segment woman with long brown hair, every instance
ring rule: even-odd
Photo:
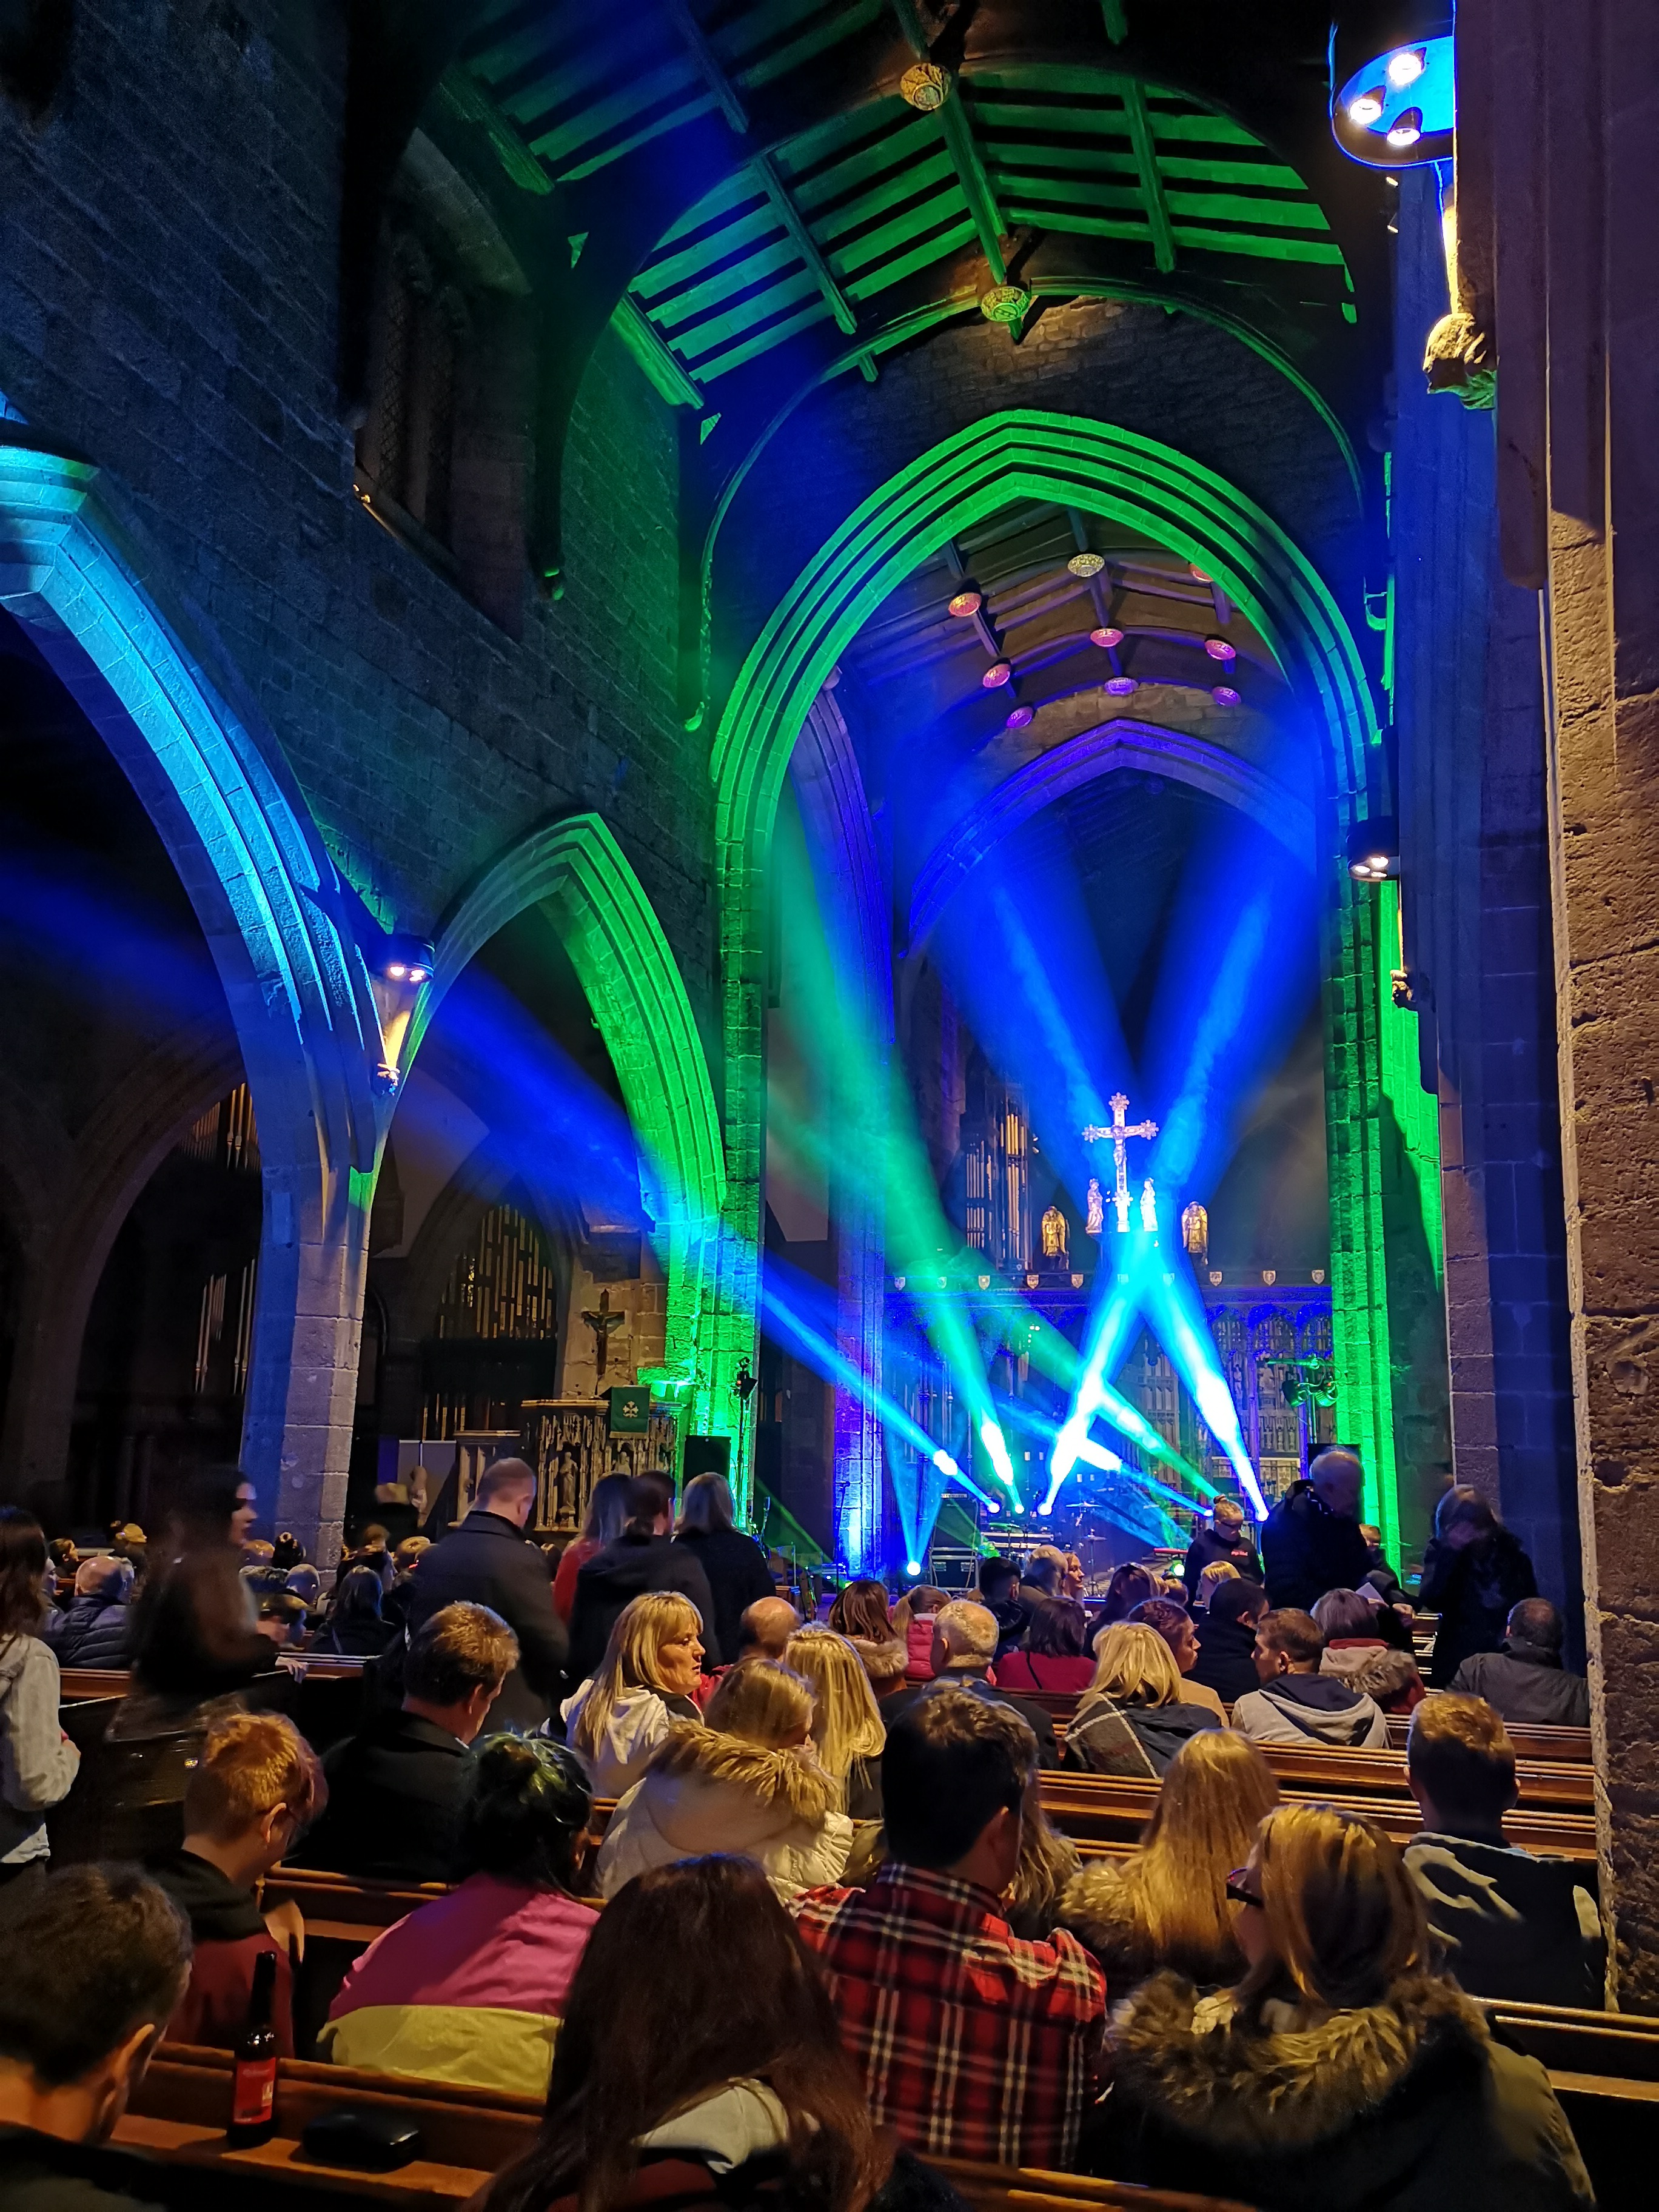
[[[79,1768],[79,1752],[64,1735],[58,1720],[60,1684],[58,1659],[40,1634],[46,1611],[47,1551],[43,1529],[34,1516],[16,1507],[0,1507],[0,1885],[44,1870],[50,1855],[44,1813],[67,1796]]]
[[[877,2138],[860,2078],[842,2048],[830,1999],[762,1874],[738,1858],[708,1856],[647,1872],[629,1884],[601,1913],[571,1984],[555,2051],[545,2113],[536,2145],[487,2186],[477,2212],[602,2212],[647,2200],[656,2212],[714,2198],[728,2207],[809,2200],[825,2212],[860,2212],[885,2179],[890,2160]]]
[[[1171,1761],[1138,1851],[1123,1862],[1097,1861],[1083,1870],[1066,1889],[1060,1920],[1093,1950],[1107,1972],[1109,1989],[1119,1990],[1162,1967],[1174,1968],[1203,1986],[1231,1981],[1244,1969],[1233,1928],[1237,1911],[1226,1899],[1229,1873],[1246,1861],[1262,1819],[1279,1802],[1276,1782],[1261,1752],[1245,1739],[1223,1731],[1210,1731],[1190,1738]]]
[[[134,1624],[133,1670],[137,1688],[185,1706],[240,1690],[274,1666],[273,1646],[255,1628],[252,1601],[240,1575],[241,1547],[258,1511],[253,1485],[239,1468],[215,1467],[194,1470],[182,1480],[169,1505],[167,1535],[137,1603]]]
[[[1423,1905],[1397,1845],[1371,1822],[1324,1806],[1293,1804],[1268,1814],[1247,1861],[1228,1880],[1246,1972],[1235,1987],[1206,1998],[1177,1973],[1156,1974],[1115,2014],[1114,2090],[1085,2161],[1093,2172],[1239,2201],[1273,2212],[1589,2212],[1595,2200],[1569,2126],[1539,2062],[1495,2043],[1479,2006],[1432,1971]]]

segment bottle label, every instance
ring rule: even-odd
[[[234,2071],[232,2126],[238,2129],[261,2127],[272,2118],[277,2068],[276,2057],[237,2063]]]

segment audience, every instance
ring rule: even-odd
[[[892,2163],[876,2131],[830,2002],[761,1876],[740,1858],[707,1856],[644,1874],[605,1908],[576,1969],[555,2050],[544,2118],[535,2146],[486,2186],[480,2212],[549,2212],[549,2207],[712,2204],[816,2208],[814,2212],[865,2212]]]
[[[1139,1848],[1124,1861],[1097,1860],[1079,1874],[1065,1893],[1060,1917],[1098,1958],[1114,1991],[1170,1968],[1204,1987],[1232,1982],[1245,1970],[1225,1887],[1231,1875],[1249,1855],[1261,1820],[1279,1802],[1277,1784],[1261,1753],[1246,1740],[1225,1731],[1209,1731],[1189,1739],[1171,1760]]]
[[[884,1719],[890,1730],[898,1715],[908,1711],[939,1683],[945,1682],[975,1696],[1005,1702],[1024,1719],[1037,1740],[1039,1761],[1045,1769],[1058,1769],[1061,1760],[1051,1717],[1042,1707],[992,1684],[988,1677],[1000,1639],[996,1619],[988,1607],[960,1598],[946,1604],[935,1616],[931,1657],[934,1683],[905,1687],[883,1701]]]
[[[1072,1597],[1051,1597],[1038,1592],[1030,1595],[1026,1646],[1005,1652],[995,1662],[996,1684],[999,1689],[1066,1694],[1081,1692],[1093,1680],[1094,1663],[1087,1650],[1088,1623],[1082,1604]]]
[[[599,1916],[573,1894],[592,1798],[580,1763],[569,1750],[544,1738],[495,1735],[482,1742],[469,1762],[453,1869],[459,1887],[408,1916],[377,1938],[349,1970],[319,2040],[319,2053],[340,2065],[393,2071],[537,2096],[545,2094],[554,2042],[571,1981]]]
[[[1406,1604],[1406,1595],[1397,1575],[1383,1550],[1382,1529],[1375,1524],[1360,1523],[1361,1534],[1365,1542],[1369,1564],[1364,1583],[1376,1590],[1389,1610]]]
[[[330,1803],[305,1843],[304,1859],[309,1863],[368,1879],[418,1883],[449,1880],[459,1816],[470,1782],[469,1748],[482,1731],[517,1657],[516,1640],[501,1619],[481,1606],[456,1602],[431,1616],[411,1638],[404,1664],[402,1706],[377,1714],[359,1734],[331,1747],[324,1760]]]
[[[1221,1724],[1226,1722],[1226,1708],[1217,1692],[1195,1679],[1194,1672],[1202,1644],[1187,1607],[1167,1596],[1146,1601],[1130,1615],[1130,1622],[1150,1627],[1165,1641],[1182,1680],[1180,1701],[1209,1710]]]
[[[1477,1652],[1462,1661],[1449,1685],[1452,1690],[1485,1698],[1506,1722],[1525,1726],[1555,1725],[1587,1728],[1589,1721],[1589,1686],[1584,1677],[1565,1670],[1563,1662],[1564,1624],[1559,1612],[1547,1600],[1534,1596],[1522,1600],[1509,1612],[1502,1650]]]
[[[1083,1571],[1075,1553],[1065,1553],[1054,1545],[1039,1544],[1031,1549],[1024,1565],[1019,1588],[1019,1598],[1030,1609],[1038,1599],[1080,1598],[1084,1585]]]
[[[1111,1577],[1096,1625],[1097,1632],[1093,1641],[1098,1643],[1099,1632],[1127,1619],[1137,1605],[1162,1594],[1159,1578],[1140,1563],[1132,1562],[1119,1566]]]
[[[851,1639],[816,1624],[803,1627],[790,1640],[783,1658],[809,1685],[814,1694],[812,1738],[818,1762],[840,1788],[839,1806],[855,1820],[879,1820],[882,1816],[879,1759],[885,1741],[885,1728],[866,1669]]]
[[[1204,1617],[1203,1631],[1190,1681],[1212,1690],[1227,1707],[1259,1687],[1259,1680],[1254,1657],[1256,1626],[1268,1608],[1265,1589],[1259,1583],[1243,1577],[1232,1577],[1213,1589]]]
[[[700,1715],[693,1697],[701,1680],[702,1620],[690,1600],[672,1591],[647,1593],[633,1599],[617,1617],[599,1668],[562,1706],[566,1740],[579,1757],[596,1796],[618,1798],[641,1778],[653,1753],[665,1742],[676,1722],[697,1723]]]
[[[77,1865],[0,1897],[0,1942],[7,1964],[0,1980],[0,2212],[143,2212],[138,2198],[155,2192],[155,2168],[102,2148],[125,2112],[179,2001],[189,1972],[191,1945],[185,1923],[161,1891],[133,1869]]]
[[[1316,1603],[1311,1616],[1327,1640],[1320,1671],[1342,1679],[1374,1698],[1385,1712],[1408,1714],[1425,1694],[1413,1656],[1395,1647],[1382,1632],[1382,1618],[1389,1611],[1372,1592],[1339,1589],[1328,1592]]]
[[[1096,1669],[1091,1686],[1081,1699],[1066,1733],[1066,1764],[1094,1773],[1161,1778],[1182,1745],[1197,1732],[1218,1729],[1222,1724],[1215,1711],[1182,1700],[1182,1681],[1167,1643],[1152,1627],[1139,1623],[1117,1623],[1098,1638]]]
[[[1310,1462],[1308,1478],[1293,1482],[1263,1524],[1261,1540],[1266,1584],[1271,1605],[1276,1609],[1308,1611],[1329,1589],[1357,1587],[1370,1569],[1368,1549],[1357,1518],[1364,1480],[1358,1455],[1345,1448],[1334,1446],[1319,1452]]]
[[[391,1625],[393,1638],[407,1631],[410,1612],[415,1596],[414,1577],[422,1554],[432,1548],[432,1540],[420,1534],[406,1538],[397,1546],[392,1558],[392,1578],[390,1587],[386,1589],[381,1602],[381,1618]],[[294,1587],[294,1578],[290,1575],[289,1586]]]
[[[1421,1611],[1439,1615],[1429,1677],[1437,1688],[1449,1686],[1465,1661],[1476,1654],[1502,1650],[1508,1618],[1516,1604],[1538,1594],[1533,1564],[1516,1538],[1503,1526],[1484,1496],[1468,1486],[1454,1486],[1443,1495],[1435,1511],[1435,1534],[1425,1550],[1418,1599]]]
[[[1214,1564],[1226,1564],[1237,1574],[1260,1583],[1263,1576],[1259,1555],[1245,1532],[1245,1514],[1243,1507],[1232,1498],[1218,1494],[1212,1502],[1209,1524],[1196,1530],[1186,1554],[1182,1578],[1188,1591],[1195,1596],[1204,1572]]]
[[[949,1601],[949,1593],[937,1587],[924,1584],[915,1586],[892,1611],[895,1632],[905,1644],[907,1659],[905,1681],[918,1685],[932,1680],[931,1656],[934,1616]]]
[[[277,1651],[302,1650],[309,1634],[307,1607],[303,1598],[285,1588],[260,1590],[256,1598],[255,1623],[258,1632],[268,1639]]]
[[[1376,1702],[1339,1676],[1320,1673],[1326,1640],[1310,1614],[1291,1607],[1266,1613],[1257,1626],[1254,1650],[1259,1686],[1234,1702],[1231,1726],[1256,1742],[1338,1747],[1383,1748],[1388,1745],[1387,1722]]]
[[[552,1698],[560,1686],[569,1643],[563,1625],[555,1612],[544,1561],[524,1533],[537,1494],[535,1473],[522,1459],[497,1460],[479,1478],[475,1504],[462,1522],[422,1555],[407,1612],[407,1625],[412,1632],[451,1602],[478,1605],[501,1617],[516,1638],[518,1658],[501,1689],[495,1724],[530,1729],[547,1723]]]
[[[239,1468],[215,1467],[194,1472],[182,1480],[170,1506],[166,1537],[135,1606],[132,1626],[132,1669],[137,1688],[175,1723],[205,1701],[242,1689],[276,1665],[271,1644],[257,1632],[252,1600],[240,1576],[241,1550],[257,1510],[253,1486]],[[140,1717],[125,1716],[130,1725]]]
[[[285,1577],[290,1576],[295,1570],[307,1564],[306,1548],[295,1534],[287,1530],[279,1532],[271,1547],[270,1564]]]
[[[860,1578],[847,1583],[836,1596],[830,1610],[826,1626],[844,1636],[872,1644],[891,1644],[900,1639],[890,1613],[886,1589],[882,1582],[871,1578]]]
[[[67,1796],[79,1769],[80,1753],[58,1726],[59,1662],[41,1632],[47,1612],[48,1553],[40,1523],[20,1507],[0,1506],[0,1886],[39,1881],[51,1856],[45,1814]]]
[[[1216,1562],[1202,1570],[1192,1595],[1192,1604],[1194,1613],[1206,1612],[1216,1590],[1226,1581],[1241,1579],[1238,1569],[1225,1560]]]
[[[740,1664],[752,1657],[783,1658],[790,1638],[801,1626],[801,1616],[793,1603],[781,1596],[757,1599],[740,1616],[738,1627],[738,1646],[733,1663]],[[698,1711],[705,1708],[731,1668],[724,1665],[710,1673],[701,1674],[690,1697]]]
[[[1060,1923],[1061,1905],[1066,1891],[1081,1869],[1081,1860],[1075,1844],[1054,1827],[1042,1806],[1037,1785],[1028,1786],[1022,1809],[1020,1854],[1014,1878],[1002,1899],[1003,1916],[1014,1936],[1031,1942],[1048,1941]]]
[[[318,1640],[318,1651],[343,1656],[376,1657],[385,1649],[395,1632],[382,1617],[383,1588],[380,1574],[372,1567],[359,1565],[347,1570],[337,1582],[324,1631]]]
[[[888,1857],[865,1890],[829,1889],[799,1896],[791,1905],[802,1939],[821,1960],[847,2049],[862,2071],[874,2118],[919,2153],[1052,2168],[1066,2166],[1094,2093],[1104,2023],[1105,1984],[1098,1968],[1075,1939],[1062,1930],[1045,1943],[1015,1937],[1000,1907],[1019,1866],[1024,1808],[1036,1779],[1036,1743],[1026,1724],[1006,1704],[941,1685],[926,1691],[890,1728],[882,1765]]]
[[[599,1478],[593,1486],[580,1534],[562,1553],[553,1582],[553,1601],[560,1618],[568,1626],[574,1605],[577,1576],[581,1566],[620,1536],[627,1518],[628,1476],[616,1473]]]
[[[707,1577],[695,1551],[670,1539],[672,1488],[665,1477],[649,1473],[630,1477],[626,1495],[627,1516],[621,1534],[585,1563],[578,1572],[571,1624],[570,1672],[579,1682],[598,1671],[616,1619],[631,1600],[643,1594],[672,1591],[690,1601],[701,1621],[704,1671],[713,1671],[725,1657],[714,1626],[714,1603]]]
[[[129,1560],[106,1553],[94,1553],[81,1560],[75,1573],[72,1598],[66,1608],[49,1613],[43,1629],[61,1668],[116,1669],[126,1668],[130,1654],[131,1617],[130,1602],[136,1575]]]
[[[706,1711],[706,1726],[676,1721],[641,1778],[620,1801],[609,1823],[596,1867],[599,1890],[608,1899],[643,1870],[714,1850],[734,1853],[755,1861],[781,1897],[840,1879],[853,1841],[853,1822],[837,1805],[842,1789],[814,1759],[811,1736],[815,1703],[812,1689],[799,1674],[778,1662],[754,1659],[732,1670]]]
[[[1116,2014],[1114,2091],[1086,2159],[1090,2170],[1170,2190],[1219,2196],[1280,2212],[1470,2212],[1470,2208],[1527,2208],[1527,2212],[1591,2212],[1592,2190],[1541,2064],[1494,2042],[1478,2007],[1451,1983],[1432,1978],[1421,1905],[1396,1845],[1370,1823],[1322,1806],[1290,1806],[1269,1813],[1248,1863],[1229,1886],[1240,1909],[1235,1932],[1249,1971],[1224,1995],[1200,1999],[1190,1981],[1164,1972],[1145,1984]]]
[[[724,1475],[710,1472],[694,1477],[684,1487],[674,1540],[702,1565],[713,1600],[714,1649],[725,1659],[736,1656],[740,1619],[749,1604],[776,1596],[775,1585],[762,1546],[736,1526],[736,1511],[730,1486]]]
[[[291,1904],[261,1917],[257,1889],[265,1875],[287,1855],[327,1802],[327,1785],[316,1755],[286,1718],[276,1714],[232,1713],[209,1729],[185,1789],[183,1848],[155,1864],[154,1876],[189,1921],[193,1948],[189,1981],[168,2024],[168,2040],[233,2048],[246,2025],[257,1956],[275,1950],[277,1959],[271,2021],[280,2057],[293,2057],[292,1963],[304,1946],[304,1923]]]
[[[998,1654],[1023,1642],[1029,1625],[1029,1611],[1019,1592],[1019,1572],[1013,1562],[996,1556],[981,1558],[978,1574],[979,1601],[998,1624]]]
[[[1407,1782],[1421,1813],[1424,1831],[1407,1846],[1406,1863],[1422,1895],[1429,1924],[1446,1951],[1448,1969],[1473,1996],[1599,2009],[1605,2002],[1605,1944],[1595,1899],[1578,1883],[1570,1861],[1540,1859],[1506,1841],[1502,1824],[1518,1795],[1514,1748],[1501,1718],[1480,1698],[1445,1692],[1425,1702],[1413,1716],[1407,1747]]]

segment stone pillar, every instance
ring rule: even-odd
[[[1505,580],[1498,561],[1494,416],[1428,391],[1421,369],[1425,338],[1449,306],[1438,194],[1432,172],[1419,168],[1401,178],[1395,299],[1398,411],[1394,444],[1392,510],[1395,587],[1395,719],[1400,746],[1405,948],[1420,1027],[1422,1081],[1437,1095],[1453,1476],[1486,1493],[1533,1555],[1543,1588],[1577,1626],[1581,1614],[1549,895],[1545,737],[1537,596]]]
[[[1515,583],[1543,589],[1548,684],[1553,887],[1569,1302],[1604,1911],[1613,1938],[1609,1986],[1621,2009],[1659,2011],[1659,1739],[1650,1686],[1659,1659],[1659,14],[1649,0],[1587,0],[1568,11],[1534,0],[1466,0],[1459,13],[1459,269],[1477,321],[1498,346],[1498,496],[1504,568]]]

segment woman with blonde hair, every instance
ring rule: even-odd
[[[1238,1568],[1230,1561],[1214,1561],[1203,1568],[1198,1577],[1198,1587],[1192,1595],[1192,1605],[1194,1610],[1206,1610],[1216,1591],[1224,1582],[1241,1579]]]
[[[675,1592],[653,1592],[635,1597],[616,1619],[599,1668],[562,1707],[568,1743],[581,1759],[596,1797],[618,1797],[641,1778],[653,1752],[665,1741],[674,1724],[699,1725],[702,1718],[691,1696],[700,1680],[702,1616],[690,1600]]]
[[[1083,1696],[1066,1734],[1065,1764],[1094,1772],[1155,1778],[1162,1777],[1183,1744],[1199,1731],[1218,1729],[1223,1725],[1214,1711],[1182,1701],[1182,1678],[1167,1644],[1152,1627],[1121,1621],[1104,1630],[1097,1640],[1095,1680]]]
[[[854,1820],[882,1819],[879,1759],[885,1742],[885,1729],[865,1663],[851,1641],[829,1627],[813,1624],[799,1629],[791,1638],[784,1653],[785,1663],[797,1671],[812,1687],[816,1702],[812,1734],[819,1764],[842,1787],[841,1806]]]
[[[1089,2170],[1170,2190],[1238,2199],[1272,2212],[1590,2212],[1594,2195],[1567,2123],[1539,2062],[1493,2042],[1481,2010],[1451,1982],[1432,1975],[1423,1906],[1397,1846],[1372,1823],[1327,1807],[1294,1804],[1269,1813],[1246,1863],[1229,1878],[1228,1894],[1239,1909],[1235,1937],[1249,1970],[1236,1987],[1205,1998],[1180,1974],[1157,1973],[1115,2014],[1114,2087],[1103,2127],[1086,2149]]]
[[[734,1854],[755,1861],[781,1898],[837,1881],[846,1867],[854,1832],[852,1821],[840,1807],[841,1787],[818,1763],[811,1738],[817,1702],[811,1685],[788,1665],[764,1659],[746,1662],[730,1669],[707,1708],[704,1726],[675,1722],[640,1781],[623,1797],[611,1818],[597,1863],[599,1887],[608,1899],[644,1870],[713,1852]]]
[[[1097,1861],[1083,1870],[1066,1890],[1060,1919],[1097,1954],[1114,1989],[1138,1982],[1159,1968],[1173,1968],[1202,1986],[1232,1981],[1244,1971],[1233,1927],[1238,1910],[1228,1903],[1225,1887],[1231,1873],[1249,1857],[1261,1820],[1279,1802],[1276,1782],[1261,1752],[1245,1738],[1219,1729],[1194,1735],[1179,1750],[1168,1768],[1154,1812],[1135,1853],[1124,1862]]]

